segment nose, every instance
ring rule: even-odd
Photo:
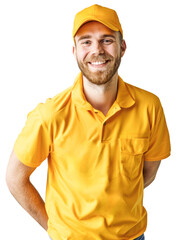
[[[92,54],[104,54],[105,52],[103,47],[101,43],[99,42],[95,42],[92,46]]]

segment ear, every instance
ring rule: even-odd
[[[125,40],[123,39],[121,43],[121,56],[122,58],[125,52],[127,47],[126,44]]]
[[[73,54],[76,59],[76,46],[73,46]]]

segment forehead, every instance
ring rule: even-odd
[[[116,34],[116,32],[112,30],[103,24],[99,22],[95,21],[92,21],[88,22],[82,25],[78,31],[76,35],[76,39],[83,35],[99,35],[99,34],[103,35],[108,34],[106,35],[111,35],[115,36]]]

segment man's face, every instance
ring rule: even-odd
[[[125,51],[125,48],[123,52],[119,38],[119,33],[114,31],[113,31],[101,23],[94,21],[85,24],[79,29],[75,37],[75,41],[76,45],[73,50],[79,67],[84,76],[91,82],[98,85],[104,84],[112,79],[112,77],[116,74],[121,61],[121,58]],[[126,49],[126,44],[125,47]]]

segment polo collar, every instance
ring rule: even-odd
[[[88,102],[84,94],[83,89],[83,77],[81,71],[76,78],[72,89],[72,98],[76,106],[79,106],[84,108],[87,110],[93,110],[93,106]],[[120,76],[117,77],[119,78],[118,85],[118,93],[116,99],[114,103],[114,107],[117,105],[118,108],[128,108],[134,105],[135,104],[135,100],[134,99],[130,93],[127,87],[125,82],[122,80]]]
[[[131,94],[128,88],[126,83],[124,82],[120,76],[117,77],[119,78],[118,85],[118,92],[116,100],[117,104],[122,108],[128,108],[134,105],[135,104],[135,100]]]

